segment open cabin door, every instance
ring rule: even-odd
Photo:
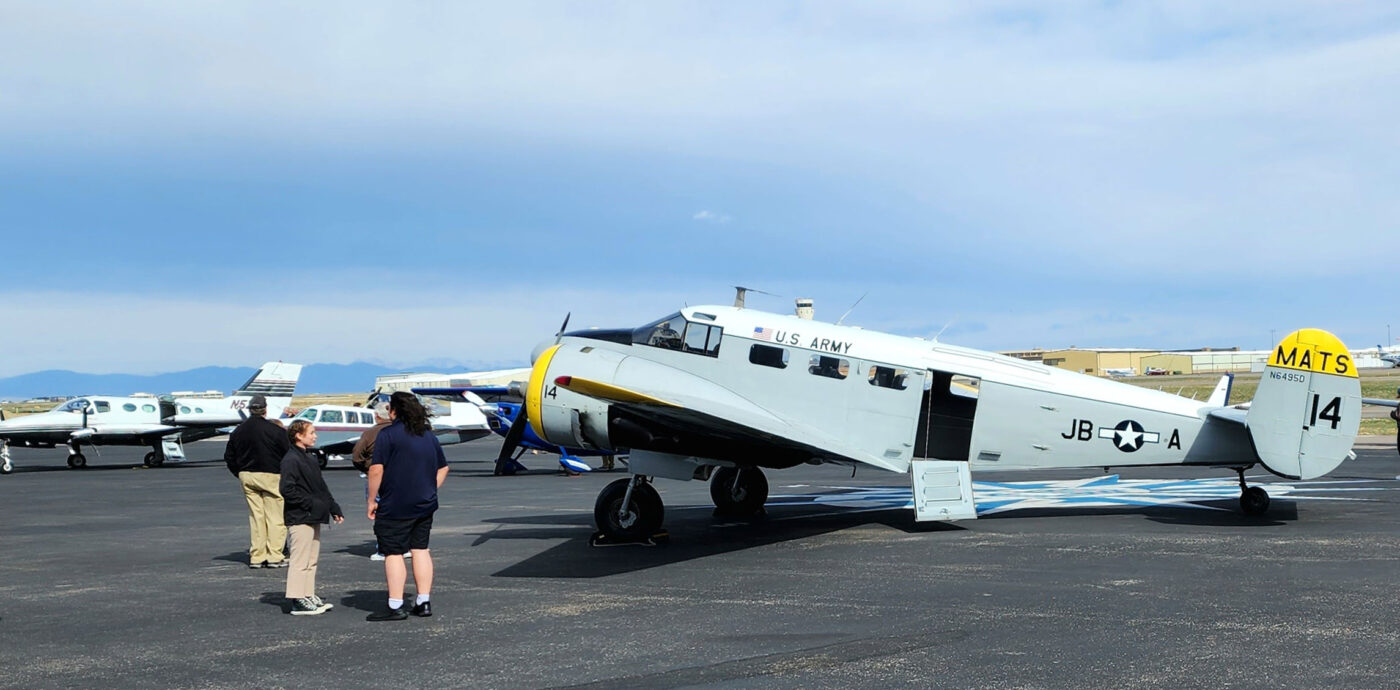
[[[919,416],[914,457],[966,461],[969,457],[973,425],[980,391],[980,379],[930,369],[925,378],[925,386]]]

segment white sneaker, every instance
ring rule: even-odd
[[[370,556],[371,561],[385,561],[385,555],[381,553],[377,552]]]

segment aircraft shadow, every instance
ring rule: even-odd
[[[966,529],[950,523],[914,523],[912,511],[905,509],[834,509],[829,506],[801,511],[787,510],[742,520],[716,516],[711,506],[684,506],[669,510],[667,514],[668,541],[654,546],[631,544],[602,547],[590,546],[590,538],[594,531],[590,515],[574,521],[578,526],[561,525],[559,516],[529,516],[487,520],[501,525],[549,523],[551,527],[515,529],[505,527],[477,537],[474,546],[495,539],[565,539],[567,541],[492,574],[499,577],[596,578],[620,574],[829,533],[866,525],[884,525],[905,533],[961,531]]]
[[[353,590],[340,596],[339,600],[334,602],[337,606],[367,612],[375,612],[384,608],[386,604],[386,590]],[[285,595],[285,590],[263,592],[260,598],[260,603],[276,607],[284,614],[290,613],[292,605]]]

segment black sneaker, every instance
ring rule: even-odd
[[[251,562],[247,565],[251,569],[261,569],[269,567],[267,561],[257,562],[258,563]]]
[[[372,622],[404,620],[408,617],[408,613],[403,606],[396,609],[386,608],[378,612],[369,614],[365,619]]]
[[[295,598],[290,614],[299,616],[318,615],[324,613],[327,609],[317,605],[311,597]]]
[[[430,602],[422,602],[424,603],[413,605],[411,612],[412,615],[418,617],[430,617],[432,614]]]
[[[312,594],[309,598],[316,606],[324,610],[330,610],[334,608],[333,604],[326,602],[317,595]]]

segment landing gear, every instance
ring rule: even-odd
[[[85,456],[80,452],[74,452],[68,457],[67,461],[69,468],[76,469],[85,468],[87,463]]]
[[[0,441],[0,475],[10,474],[13,470],[8,443],[4,441]]]
[[[328,463],[328,456],[326,452],[321,450],[315,451],[315,455],[319,468],[324,469]]]
[[[148,467],[160,467],[165,461],[165,457],[163,452],[161,449],[157,448],[146,454],[143,460],[143,464]]]
[[[766,501],[769,488],[766,478],[761,469],[754,467],[739,468],[729,467],[721,467],[714,472],[710,486],[710,493],[718,512],[728,515],[747,517],[761,512]]]
[[[1246,484],[1244,478],[1244,468],[1237,468],[1241,490],[1240,502],[1241,510],[1247,515],[1254,516],[1263,515],[1269,510],[1270,498],[1267,492],[1261,487],[1257,486],[1251,487]]]
[[[602,535],[610,540],[621,542],[645,541],[658,533],[664,516],[664,507],[659,495],[643,475],[635,475],[629,478],[617,480],[607,485],[599,495],[595,504],[595,522]]]

